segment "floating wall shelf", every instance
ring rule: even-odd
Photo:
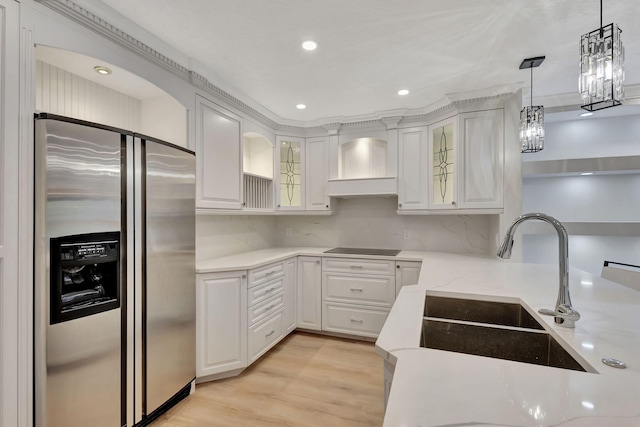
[[[539,161],[525,162],[522,163],[522,174],[523,178],[553,176],[575,175],[582,172],[594,172],[602,174],[611,174],[640,173],[640,156],[622,156],[618,157],[601,157]]]

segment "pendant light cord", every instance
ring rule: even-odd
[[[600,38],[603,38],[603,0],[600,0]]]
[[[530,103],[531,109],[532,111],[533,103],[532,101],[533,97],[533,63],[532,61],[530,68],[530,76],[531,86]]]

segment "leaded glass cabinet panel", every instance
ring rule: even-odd
[[[457,200],[457,180],[456,165],[458,160],[457,145],[457,118],[453,117],[437,123],[429,127],[430,149],[430,172],[429,176],[430,180],[430,199],[429,208],[436,209],[451,209],[456,207]]]
[[[303,192],[303,172],[302,159],[304,159],[303,152],[303,142],[294,138],[288,138],[279,140],[279,196],[278,200],[279,208],[304,209]]]

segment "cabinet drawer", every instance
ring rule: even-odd
[[[334,273],[323,273],[322,288],[322,297],[323,301],[332,301],[372,305],[387,307],[391,307],[395,299],[395,276],[375,276],[353,275]]]
[[[281,293],[260,303],[248,309],[248,322],[250,326],[261,320],[269,316],[284,307],[284,295]]]
[[[269,298],[277,293],[282,292],[284,283],[284,279],[282,276],[281,278],[272,280],[255,287],[248,289],[248,307],[251,307],[256,304]]]
[[[284,262],[280,262],[276,263],[270,264],[269,265],[254,269],[250,270],[248,274],[248,287],[250,288],[261,284],[276,278],[284,276]]]
[[[281,339],[283,335],[282,318],[282,313],[279,312],[263,321],[249,328],[248,337],[248,353],[249,363],[254,361]]]
[[[389,313],[389,309],[370,307],[365,307],[353,305],[323,302],[322,325],[322,329],[326,331],[336,332],[377,338],[381,330]]]
[[[323,271],[334,272],[345,272],[361,274],[394,275],[395,275],[395,261],[378,260],[370,259],[346,258],[323,258]]]

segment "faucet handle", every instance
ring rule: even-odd
[[[544,309],[539,309],[538,312],[544,315],[554,316],[556,318],[554,320],[557,325],[568,328],[575,328],[575,322],[579,320],[580,316],[579,312],[575,310],[569,305],[561,304],[557,306],[556,310]]]

